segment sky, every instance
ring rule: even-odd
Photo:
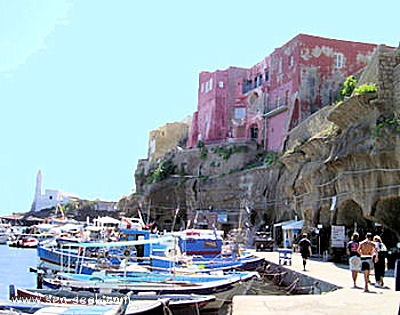
[[[134,192],[134,173],[139,159],[147,158],[149,132],[171,122],[182,121],[197,110],[198,75],[202,71],[224,70],[230,66],[251,67],[300,33],[347,40],[398,46],[400,37],[396,26],[400,4],[396,1],[385,1],[383,5],[369,4],[364,1],[337,1],[326,3],[320,1],[210,0],[195,1],[181,0],[158,1],[120,0],[0,0],[0,214],[29,211],[33,200],[37,173],[41,169],[43,176],[43,189],[56,189],[75,194],[84,199],[115,201]]]

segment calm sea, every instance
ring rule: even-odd
[[[36,249],[27,249],[13,248],[2,244],[0,247],[0,301],[8,301],[9,284],[14,284],[17,286],[28,288],[36,288],[36,274],[28,272],[30,267],[36,267],[38,263]]]

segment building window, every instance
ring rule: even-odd
[[[282,71],[282,59],[279,59],[278,66],[278,73],[281,73]]]
[[[244,119],[246,114],[246,110],[245,107],[237,107],[239,108],[235,108],[234,113],[234,118],[237,119]]]
[[[291,54],[291,56],[289,56],[289,63],[288,61],[289,67],[293,66],[294,62],[294,58]]]
[[[201,83],[201,93],[204,93],[204,83]]]
[[[242,90],[243,94],[244,94],[251,90],[252,88],[252,80],[244,80],[243,82],[243,86]]]
[[[219,81],[218,84],[219,88],[223,88],[224,86],[224,82],[223,81]]]
[[[344,65],[344,55],[341,53],[335,53],[334,56],[334,64],[335,68],[342,68]]]
[[[262,75],[260,73],[259,78],[260,85],[262,85],[262,81],[263,83],[262,79]]]
[[[269,72],[267,69],[265,72],[265,81],[267,82],[269,79]]]

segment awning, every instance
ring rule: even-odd
[[[303,220],[299,220],[301,221],[296,221],[283,225],[282,224],[282,229],[285,230],[301,230],[303,226],[304,222]]]
[[[280,227],[284,230],[289,230],[300,229],[303,227],[304,221],[302,220],[288,220],[290,221],[285,221],[274,224],[274,228],[276,227]]]

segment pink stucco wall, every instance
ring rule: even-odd
[[[277,151],[279,150],[283,140],[286,135],[286,125],[288,112],[287,110],[274,116],[267,119],[267,151]]]

